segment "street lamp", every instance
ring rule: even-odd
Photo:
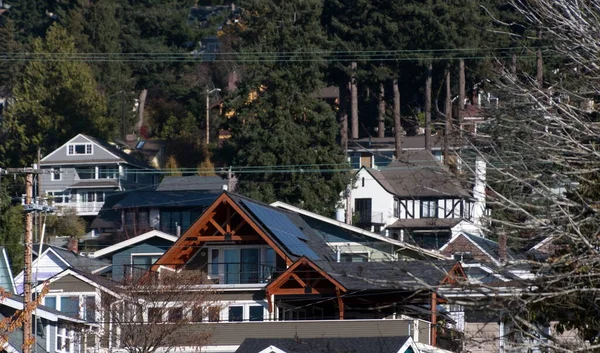
[[[210,115],[209,96],[214,92],[219,92],[222,90],[218,88],[217,88],[210,90],[206,89],[206,142],[207,146],[209,144],[210,134]]]

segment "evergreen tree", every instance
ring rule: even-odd
[[[0,187],[0,244],[5,247],[9,258],[11,262],[11,267],[14,274],[19,273],[23,268],[24,248],[23,250],[24,223],[23,210],[21,206],[13,206],[11,203],[11,199],[8,194],[4,184]]]
[[[58,25],[53,25],[49,30],[44,40],[36,39],[33,44],[33,49],[38,58],[27,63],[13,90],[14,102],[7,109],[1,126],[3,134],[0,149],[0,158],[8,165],[28,165],[33,162],[39,146],[44,154],[53,150],[77,133],[85,133],[102,138],[106,137],[113,128],[106,121],[104,96],[95,89],[97,85],[90,68],[86,63],[78,61],[62,61],[44,57],[44,53],[63,53],[72,54],[76,53],[73,38],[66,33],[65,29]]]
[[[239,48],[247,53],[272,52],[282,53],[274,58],[249,66],[245,77],[240,84],[239,95],[244,98],[253,95],[253,100],[240,99],[235,106],[234,116],[230,119],[232,134],[229,144],[234,151],[232,164],[236,166],[255,166],[258,172],[239,174],[239,192],[267,202],[278,199],[323,214],[331,214],[342,190],[346,188],[349,178],[345,173],[330,171],[347,167],[344,154],[336,142],[338,129],[335,114],[331,106],[315,97],[314,93],[323,86],[325,62],[320,53],[328,42],[320,24],[322,5],[318,0],[281,2],[273,1],[251,0],[242,3],[244,28],[240,35]],[[275,169],[283,165],[288,165],[285,172],[279,174]]]

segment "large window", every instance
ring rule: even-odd
[[[372,198],[356,198],[355,201],[355,207],[354,209],[355,215],[358,219],[359,224],[371,223],[372,205]]]
[[[68,146],[68,150],[67,154],[70,155],[91,155],[93,150],[91,142],[90,144],[80,143],[82,144],[69,144]]]
[[[95,295],[87,295],[83,294],[77,295],[62,294],[60,295],[49,295],[44,298],[44,305],[59,311],[70,317],[93,321],[95,319],[96,307],[96,299]]]
[[[116,179],[118,175],[118,167],[116,166],[102,166],[98,167],[98,178],[101,179]]]
[[[345,253],[340,255],[340,261],[343,262],[368,262],[368,254],[366,253]]]
[[[201,213],[201,209],[196,209],[194,210],[171,210],[161,211],[160,216],[160,230],[173,235],[177,233],[177,227],[180,226],[181,228],[181,234],[183,234],[199,216]]]
[[[243,306],[230,306],[229,309],[228,321],[233,322],[239,322],[243,321]]]
[[[437,218],[438,206],[437,200],[421,200],[421,218]]]
[[[220,284],[242,284],[265,283],[272,273],[275,266],[275,251],[271,248],[215,248],[210,250],[210,265],[209,269],[211,277],[218,280]]]

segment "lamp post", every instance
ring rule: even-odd
[[[209,143],[210,137],[210,110],[209,99],[210,95],[214,92],[219,92],[222,90],[218,88],[216,88],[211,90],[206,89],[206,142],[207,146]]]

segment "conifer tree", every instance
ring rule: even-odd
[[[344,153],[336,142],[338,131],[335,113],[330,105],[316,97],[315,92],[324,85],[324,70],[326,65],[321,52],[328,42],[320,23],[322,4],[319,0],[281,2],[249,0],[240,5],[244,10],[243,18],[245,30],[240,33],[241,41],[237,47],[248,55],[261,52],[278,52],[275,56],[260,59],[258,63],[249,66],[245,77],[240,84],[240,98],[235,107],[235,114],[230,120],[232,132],[229,144],[235,152],[231,162],[235,166],[255,166],[257,173],[240,173],[239,178],[239,191],[251,197],[266,201],[282,200],[324,214],[331,214],[342,190],[347,186],[349,178],[338,170],[347,168]],[[281,166],[286,166],[284,174],[276,171]],[[252,92],[255,99],[246,100]]]

